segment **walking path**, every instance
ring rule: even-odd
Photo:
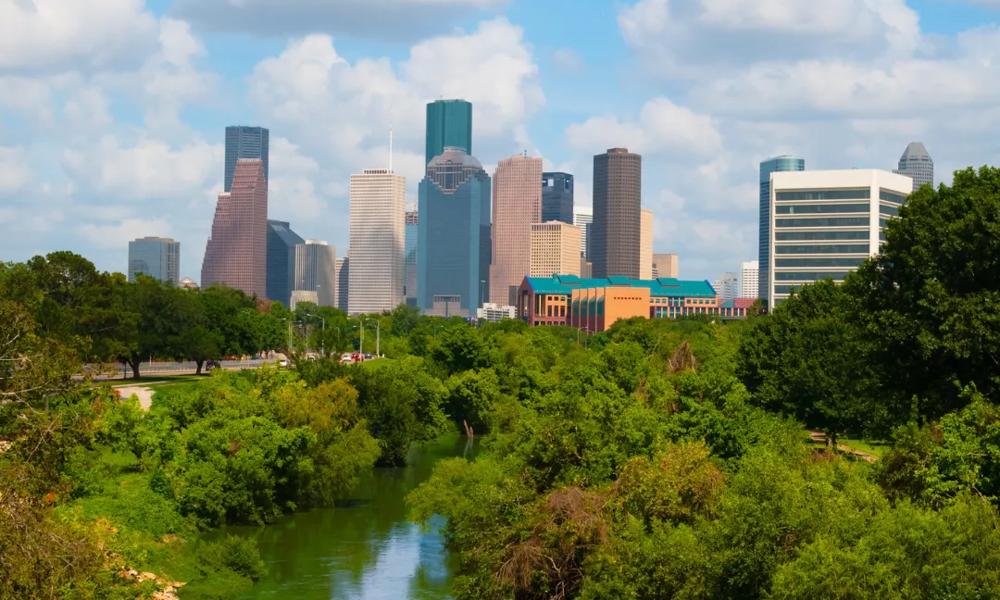
[[[138,398],[141,408],[146,411],[150,410],[153,393],[153,390],[147,386],[143,385],[127,385],[125,386],[118,386],[114,388],[120,393],[121,397],[126,398],[134,395]]]

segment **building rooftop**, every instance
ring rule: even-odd
[[[930,159],[930,155],[923,144],[919,142],[910,142],[907,146],[900,160],[919,159]]]
[[[569,294],[575,289],[588,289],[606,287],[642,287],[649,288],[652,297],[698,297],[713,298],[717,295],[715,290],[708,281],[681,280],[674,278],[663,278],[648,280],[643,280],[620,276],[614,276],[607,278],[581,278],[574,275],[555,275],[549,278],[533,277],[527,277],[526,281],[535,293],[552,294]]]

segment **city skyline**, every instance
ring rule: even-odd
[[[94,0],[83,13],[78,3],[53,4],[48,12],[34,12],[29,4],[14,3],[9,21],[16,45],[2,67],[8,93],[0,104],[0,257],[16,261],[57,249],[73,250],[92,258],[100,269],[126,271],[126,241],[150,235],[175,238],[183,245],[180,275],[197,278],[215,200],[224,185],[225,126],[245,124],[269,128],[271,218],[290,222],[304,235],[347,247],[348,177],[363,168],[389,166],[389,130],[393,130],[394,169],[408,178],[407,201],[414,204],[424,165],[426,102],[464,97],[477,107],[471,147],[489,173],[501,157],[525,150],[544,159],[546,171],[566,171],[576,176],[575,205],[592,206],[590,157],[608,147],[627,146],[648,160],[642,201],[657,214],[654,250],[679,252],[691,277],[709,278],[752,255],[756,239],[756,164],[770,156],[789,152],[806,158],[810,168],[894,168],[906,144],[921,140],[934,156],[937,182],[948,183],[955,167],[1000,162],[1000,151],[988,132],[997,130],[997,63],[988,59],[1000,13],[971,0],[888,2],[883,8],[842,0],[824,5],[792,0],[787,18],[754,9],[738,24],[700,0],[688,12],[660,0],[627,0],[621,3],[441,2],[454,10],[419,11],[396,0],[386,0],[393,19],[364,18],[367,27],[351,31],[338,25],[348,12],[376,17],[363,3],[312,3],[290,0],[283,25],[260,18],[261,3],[246,3],[226,34],[209,23],[197,3]],[[59,21],[89,23],[78,31],[46,26]],[[712,39],[727,39],[725,54],[704,45]],[[801,28],[810,23],[808,48],[803,50]]]

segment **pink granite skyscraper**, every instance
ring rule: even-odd
[[[519,154],[500,161],[497,166],[494,177],[493,197],[492,262],[490,269],[490,302],[502,305],[514,305],[517,291],[524,278],[529,274],[531,259],[531,225],[540,221],[541,213],[541,193],[542,159]]]
[[[263,299],[266,295],[267,186],[262,159],[241,159],[237,161],[230,192],[224,192],[219,195],[210,237],[208,241],[202,267],[201,284],[206,287],[216,284],[238,289]]]

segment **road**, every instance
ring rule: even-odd
[[[145,362],[140,365],[140,372],[143,377],[150,376],[188,375],[195,374],[197,370],[196,365],[193,361],[177,362],[169,362],[155,361],[153,362]],[[250,359],[246,360],[221,360],[221,368],[228,370],[238,370],[259,368],[264,365],[275,363],[279,359]],[[127,379],[131,377],[131,368],[119,366],[116,371],[107,370],[97,375],[92,379],[99,381]],[[99,369],[100,365],[88,365],[86,370],[93,372]]]

